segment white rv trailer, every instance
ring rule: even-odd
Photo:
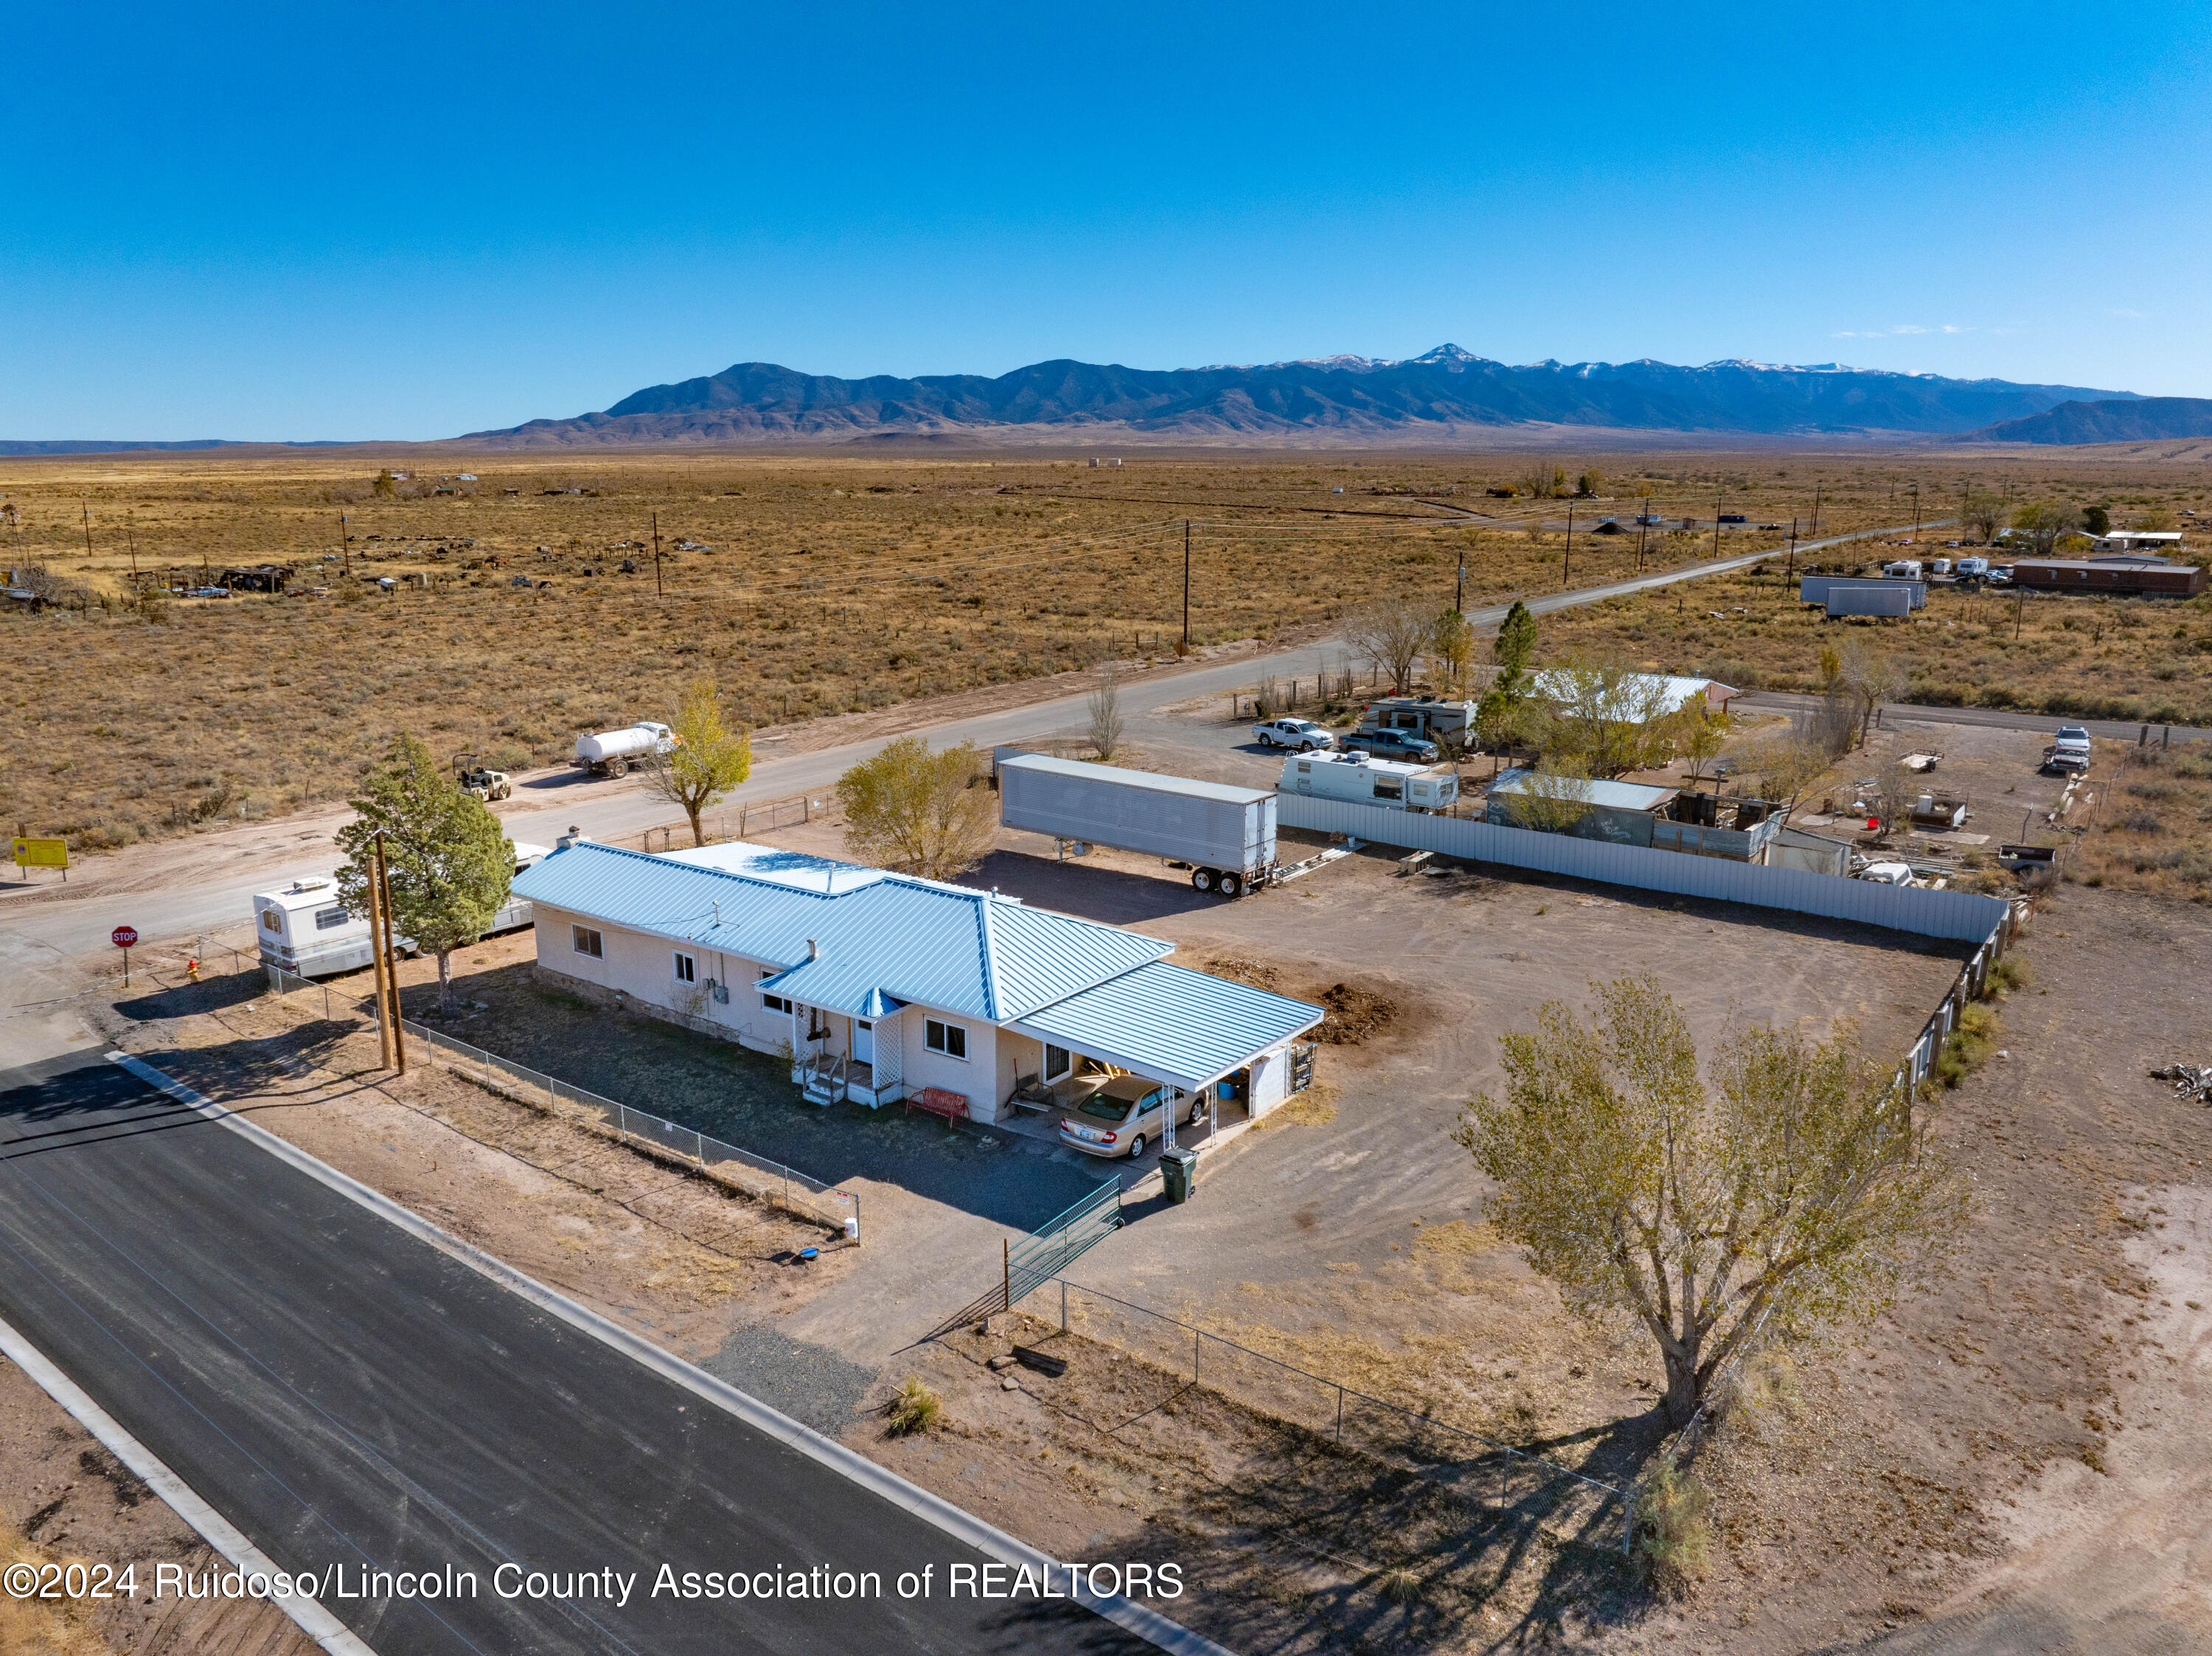
[[[1445,810],[1458,798],[1458,773],[1449,766],[1420,766],[1376,759],[1358,753],[1341,755],[1319,754],[1287,759],[1279,786],[1279,792],[1349,801],[1429,814]]]
[[[352,914],[337,898],[335,876],[300,880],[283,889],[252,895],[255,924],[261,961],[301,977],[323,977],[368,967],[372,960],[369,925],[366,917]],[[486,936],[532,925],[532,907],[527,900],[511,896],[487,928]],[[514,841],[517,874],[550,853],[548,847]],[[403,953],[414,953],[412,941],[401,937],[394,940]]]

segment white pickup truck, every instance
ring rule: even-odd
[[[1290,716],[1255,724],[1252,727],[1253,739],[1261,747],[1279,747],[1302,751],[1334,749],[1339,744],[1335,734],[1311,721]]]

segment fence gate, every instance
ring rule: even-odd
[[[1122,1223],[1119,1177],[1109,1180],[1030,1235],[1008,1246],[1003,1256],[1001,1278],[984,1294],[939,1324],[924,1338],[935,1339],[958,1328],[1011,1308],[1029,1294],[1054,1277]]]

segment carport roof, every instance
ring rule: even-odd
[[[1325,1009],[1163,961],[1154,961],[1044,1007],[1009,1025],[1016,1032],[1059,1046],[1193,1091],[1249,1063],[1251,1059],[1322,1022]]]

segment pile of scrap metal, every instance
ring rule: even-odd
[[[2174,1090],[2177,1096],[2192,1097],[2201,1102],[2212,1103],[2212,1065],[2203,1066],[2180,1064],[2173,1064],[2149,1071],[2151,1077],[2174,1082]]]

